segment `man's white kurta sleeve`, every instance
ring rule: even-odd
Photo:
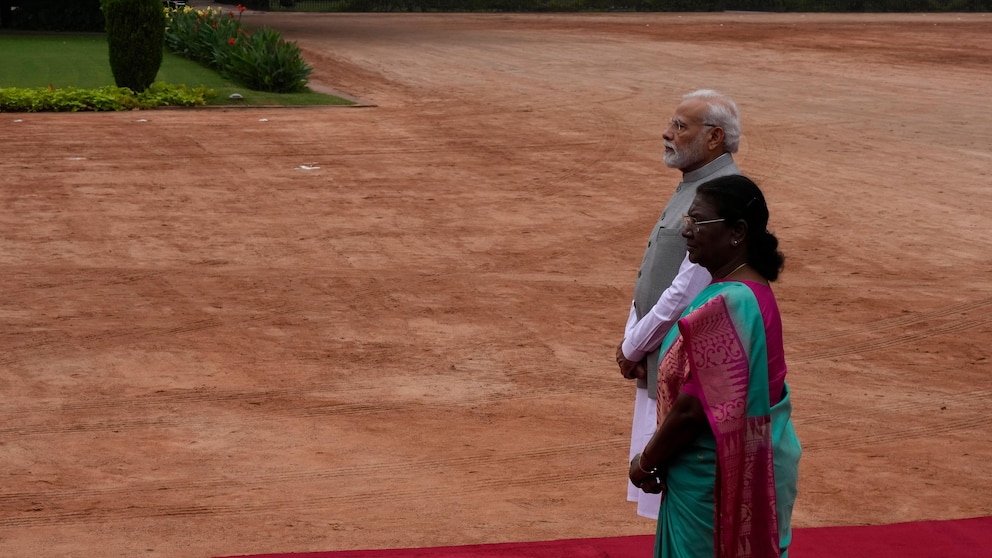
[[[640,361],[649,353],[657,349],[670,329],[675,323],[688,305],[712,280],[710,273],[704,268],[690,262],[687,255],[681,265],[678,273],[669,288],[664,291],[655,306],[637,322],[633,304],[629,315],[622,348],[624,356],[630,361]]]

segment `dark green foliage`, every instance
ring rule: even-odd
[[[185,86],[156,83],[142,92],[136,94],[129,88],[107,87],[92,89],[78,89],[70,87],[62,89],[36,88],[32,89],[18,88],[0,88],[0,112],[68,112],[91,111],[117,111],[139,109],[149,109],[164,106],[202,106],[209,99],[216,95],[216,91],[202,87],[190,89]]]
[[[252,90],[289,93],[303,91],[306,87],[307,80],[313,69],[303,61],[300,50],[295,42],[284,41],[279,32],[269,29],[261,29],[249,35],[245,34],[238,37],[232,48],[223,49],[218,54],[222,75],[245,85]]]
[[[295,93],[307,91],[306,83],[313,69],[303,60],[301,51],[295,42],[284,41],[278,31],[264,28],[254,32],[247,32],[240,24],[240,10],[237,15],[232,11],[225,13],[220,9],[207,8],[200,10],[171,10],[167,12],[168,26],[165,42],[171,52],[216,69],[224,77],[256,91],[279,93]]]
[[[111,70],[118,87],[125,87],[137,92],[143,91],[152,84],[161,66],[163,55],[166,19],[161,0],[103,0],[103,9],[106,20],[106,27]]]
[[[235,18],[233,10],[226,13],[221,9],[208,8],[203,10],[183,9],[166,11],[167,27],[165,38],[166,48],[171,52],[188,59],[193,60],[221,72],[225,62],[224,54],[233,46],[232,41],[245,33],[240,22],[240,15]]]
[[[81,31],[102,32],[104,28],[104,17],[101,11],[101,0],[15,0],[11,2],[0,1],[0,10],[4,6],[14,5],[16,9],[4,14],[9,21],[9,26],[13,28],[27,30],[66,31]]]

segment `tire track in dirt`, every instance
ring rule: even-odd
[[[891,415],[901,415],[910,412],[933,413],[944,407],[970,407],[977,410],[986,407],[992,408],[992,389],[981,389],[966,392],[931,394],[914,401],[903,401],[888,403],[875,402],[863,411],[863,417],[887,417]],[[803,413],[802,421],[820,426],[838,424],[838,425],[851,424],[851,419],[831,410],[830,412],[814,413]]]
[[[39,291],[63,288],[82,287],[95,284],[104,284],[104,280],[76,275],[66,277],[61,275],[62,270],[53,268],[49,270],[33,268],[31,273],[13,274],[7,277],[8,284],[3,293],[4,299],[21,300],[36,295]],[[118,270],[109,270],[113,272],[105,283],[109,285],[126,285],[149,279],[153,279],[166,275],[167,271],[134,271],[122,272]],[[57,283],[50,279],[56,276],[60,277]],[[91,273],[96,273],[100,270],[87,270]],[[22,286],[17,286],[16,283],[27,283]]]
[[[945,307],[925,313],[914,313],[868,322],[859,326],[842,330],[825,332],[821,331],[792,336],[789,341],[798,343],[830,340],[840,337],[876,332],[880,330],[898,327],[910,327],[927,323],[932,320],[955,315],[985,310],[984,315],[992,311],[992,298],[985,298],[972,301],[967,301]],[[992,319],[989,315],[985,320]]]
[[[318,470],[256,475],[250,480],[221,478],[200,480],[182,478],[175,487],[164,481],[139,483],[121,487],[64,489],[0,494],[0,509],[6,517],[0,517],[0,528],[7,528],[103,522],[136,517],[157,517],[255,514],[273,510],[307,510],[315,503],[331,503],[337,505],[360,505],[368,501],[368,492],[361,490],[302,500],[298,498],[276,498],[254,503],[248,502],[214,505],[179,505],[167,503],[155,507],[153,494],[173,495],[191,493],[185,500],[195,500],[191,495],[236,490],[235,499],[253,491],[271,489],[281,484],[296,483],[311,483],[372,476],[397,479],[405,485],[416,484],[404,482],[407,477],[414,477],[425,470],[447,469],[471,473],[475,469],[500,470],[496,465],[564,459],[575,460],[593,452],[626,453],[626,440],[605,440],[542,449],[394,463],[374,463]],[[543,471],[482,479],[474,478],[465,488],[471,492],[488,492],[509,487],[557,487],[562,483],[612,479],[618,475],[614,468],[594,471],[565,471],[551,475]],[[442,499],[451,492],[443,486],[426,489],[420,486],[390,488],[391,499],[409,502]],[[147,509],[129,505],[115,507],[104,502],[129,502],[127,495],[136,493],[149,495]],[[89,509],[57,511],[51,508],[65,507],[74,502],[85,502]],[[92,502],[102,502],[99,507],[92,506]]]
[[[171,335],[177,335],[198,332],[219,327],[224,323],[217,319],[205,318],[173,326],[163,327],[136,328],[85,334],[73,337],[63,335],[56,339],[33,341],[6,349],[0,359],[0,366],[10,366],[41,357],[48,357],[71,354],[80,350],[80,341],[85,342],[86,349],[107,348],[121,345],[123,341],[131,342]]]
[[[960,320],[950,323],[932,326],[924,330],[884,336],[874,339],[831,347],[816,351],[803,352],[789,358],[790,364],[803,364],[815,361],[831,359],[858,354],[868,353],[921,341],[936,337],[965,331],[989,324],[992,319],[992,314],[969,319]]]
[[[369,388],[362,384],[341,385],[330,383],[324,386],[311,385],[295,389],[236,392],[158,393],[123,402],[111,398],[5,410],[0,415],[9,417],[47,414],[57,411],[63,413],[125,408],[134,410],[217,403],[237,404],[280,399],[304,400],[315,391],[334,391],[339,393],[362,392]],[[408,412],[441,406],[453,408],[540,399],[552,392],[557,396],[608,394],[616,393],[617,387],[609,378],[598,379],[578,377],[566,387],[558,386],[552,390],[529,390],[520,392],[488,394],[458,403],[385,402],[374,405],[321,403],[271,411],[287,420],[296,418]],[[874,351],[919,341],[934,336],[950,334],[988,323],[992,315],[985,314],[970,320],[962,320],[918,331],[898,334],[818,351],[800,353],[790,357],[790,364],[794,365]],[[108,421],[101,419],[88,424],[20,426],[0,428],[0,434],[16,435],[53,434],[69,432],[116,431],[166,425],[183,426],[187,421],[171,422],[163,420],[128,420]],[[989,307],[989,300],[962,304],[950,309],[941,309],[931,313],[880,320],[848,332],[853,335],[889,328],[911,326],[939,317],[956,314],[963,310]],[[201,320],[183,325],[136,332],[122,332],[118,335],[93,335],[84,337],[94,343],[116,344],[119,340],[196,332],[218,326],[217,320]],[[540,372],[538,367],[513,366],[503,371],[507,377],[529,377]],[[879,413],[925,408],[926,401],[918,404],[902,403],[897,406],[874,406],[872,412]],[[954,395],[978,403],[990,395],[988,391],[978,391],[970,394]],[[268,309],[264,315],[254,317],[246,321],[255,321],[291,311],[285,308]],[[816,418],[817,422],[832,421],[829,416]],[[6,356],[0,362],[12,362],[17,359]],[[829,340],[837,335],[819,336]],[[429,276],[422,276],[420,280],[429,281]]]
[[[568,165],[551,175],[546,183],[552,196],[565,197],[569,189],[561,186],[576,181],[587,181],[593,177],[609,173],[608,164],[623,159],[632,144],[633,133],[630,128],[622,124],[623,120],[616,112],[600,107],[596,110],[586,111],[585,115],[597,132],[597,141],[591,150],[587,149],[581,154],[582,160],[580,164]],[[556,148],[579,146],[554,143]],[[563,107],[567,110],[575,107]],[[569,160],[574,159],[570,155]]]
[[[277,399],[304,401],[310,389],[284,389],[259,392],[235,393],[157,394],[142,401],[133,399],[125,403],[110,399],[27,409],[8,410],[2,414],[11,418],[37,414],[47,415],[56,410],[62,413],[103,409],[128,412],[160,408],[171,415],[157,419],[102,419],[83,422],[12,426],[0,428],[0,438],[94,432],[119,432],[139,429],[195,426],[202,423],[194,413],[174,414],[168,410],[180,406],[187,407],[202,404],[242,404]],[[372,415],[435,411],[441,408],[473,407],[546,398],[549,391],[531,390],[524,393],[508,393],[492,394],[452,404],[401,402],[370,404],[333,404],[301,405],[267,410],[262,418],[266,421],[296,421],[302,418],[319,418],[339,416]],[[905,440],[982,428],[992,424],[992,414],[975,417],[955,418],[928,425],[908,425],[885,432],[826,438],[803,442],[808,451],[859,448]],[[877,417],[883,420],[890,415],[916,411],[927,411],[938,404],[927,401],[901,402],[884,405],[873,405],[863,414],[865,419]],[[556,396],[571,395],[589,397],[616,394],[617,386],[605,381],[578,382],[567,390],[554,390]],[[955,404],[986,406],[992,401],[992,390],[979,390],[961,394],[948,394]],[[819,426],[832,424],[843,426],[846,420],[833,414],[802,415],[801,421]],[[232,427],[244,424],[244,419],[232,416],[228,420]],[[626,444],[625,439],[609,442],[620,447]],[[477,463],[481,458],[464,458]],[[216,416],[211,419],[215,426],[219,422]],[[439,461],[438,465],[458,459]]]
[[[633,146],[656,141],[652,138],[639,139],[630,127],[623,125],[621,115],[617,112],[600,108],[598,111],[589,111],[589,116],[594,117],[598,127],[609,132],[603,134],[600,144],[595,146],[592,157],[584,165],[568,172],[564,172],[553,178],[554,190],[562,190],[561,185],[570,181],[577,180],[589,181],[598,176],[609,176],[613,171],[611,164],[629,158],[629,153]],[[610,223],[608,228],[598,230],[594,236],[586,241],[599,246],[628,248],[633,244],[635,253],[650,238],[654,222],[650,220],[619,219]],[[666,196],[659,193],[657,207],[651,209],[650,213],[656,218],[663,211]],[[629,281],[632,287],[638,261],[631,261],[631,273]],[[614,100],[626,100],[638,93],[635,91],[630,94]],[[675,187],[674,183],[666,187],[671,190]],[[572,110],[582,110],[576,106]]]
[[[56,411],[64,413],[104,409],[150,409],[162,406],[189,405],[208,403],[237,403],[284,398],[304,398],[319,386],[310,386],[306,388],[235,393],[184,393],[156,394],[144,399],[132,399],[123,405],[113,400],[76,402],[72,404],[9,409],[0,414],[10,417],[38,414],[43,415]],[[89,346],[112,346],[127,341],[200,332],[224,325],[218,318],[190,321],[176,326],[84,335],[78,338],[41,341],[8,349],[0,360],[0,364],[9,365],[38,354],[52,354],[77,350],[75,343],[81,338]],[[984,313],[978,317],[931,327],[925,330],[907,332],[816,351],[807,351],[792,355],[789,360],[793,365],[875,351],[915,342],[931,337],[953,333],[989,323],[992,314]],[[847,331],[801,336],[800,341],[824,340],[900,327],[909,327],[935,319],[973,310],[983,310],[992,306],[992,299],[980,299],[925,313],[879,320]],[[284,418],[408,412],[439,403],[396,403],[382,405],[344,404],[319,404],[277,411]],[[118,431],[170,424],[164,420],[125,420],[119,421],[100,419],[88,424],[23,426],[2,428],[0,432],[10,435],[54,434],[67,432]],[[553,390],[556,395],[590,395],[615,393],[617,388],[613,381],[577,378],[566,388]],[[488,394],[453,406],[487,405],[547,397],[547,391],[530,389],[525,392]],[[270,307],[239,323],[257,322],[295,311],[286,307]],[[366,282],[364,292],[373,298],[388,296],[389,291],[376,281]],[[508,378],[530,376],[541,371],[514,366],[504,371]],[[434,275],[403,276],[406,282],[427,285],[436,279]],[[323,386],[325,390],[359,392],[368,388],[361,385],[340,386],[336,385]],[[160,273],[121,276],[116,282],[134,282]],[[335,278],[363,276],[363,272],[357,270],[352,274],[336,274]],[[914,405],[904,404],[900,409],[910,409]],[[983,396],[980,392],[973,399],[977,401]]]
[[[340,386],[336,384],[323,386],[310,384],[304,387],[252,392],[201,392],[195,393],[175,392],[151,394],[122,401],[111,397],[7,409],[0,413],[6,426],[0,428],[0,436],[19,437],[95,432],[115,433],[146,428],[178,428],[200,425],[204,421],[192,411],[199,405],[235,405],[256,404],[283,400],[297,402],[292,405],[260,411],[260,418],[267,421],[295,421],[301,418],[319,418],[361,415],[405,414],[446,409],[458,409],[544,399],[548,397],[611,395],[619,389],[612,380],[586,381],[577,378],[568,389],[527,390],[517,393],[497,393],[455,402],[382,401],[374,403],[350,403],[316,402],[310,397],[317,391],[340,394],[349,392],[364,393],[371,388],[367,385]],[[128,415],[141,415],[157,409],[168,416],[160,418],[125,418],[102,416],[69,423],[61,419],[67,415],[107,411]],[[48,418],[60,417],[53,423],[9,425],[14,422],[22,422],[33,416]],[[241,424],[248,418],[232,416],[226,420],[233,425]],[[532,371],[520,374],[532,375],[542,370],[536,368]],[[176,408],[187,409],[182,415],[175,413]],[[213,415],[212,424],[220,424],[220,419]]]
[[[58,329],[45,332],[46,339],[29,339],[24,342],[5,347],[0,359],[0,366],[9,366],[40,357],[64,355],[79,351],[81,346],[87,349],[107,348],[150,339],[201,332],[229,325],[243,326],[287,314],[300,313],[300,310],[285,306],[270,306],[256,309],[258,313],[240,318],[235,322],[212,316],[206,316],[171,325],[159,326],[129,326],[120,318],[121,328],[96,332],[90,332],[76,335],[69,331]],[[58,296],[63,292],[114,290],[117,286],[128,285],[139,295],[146,282],[156,282],[148,297],[157,299],[166,298],[174,303],[185,298],[181,293],[168,285],[166,278],[175,277],[175,272],[160,271],[146,272],[114,272],[108,277],[88,277],[84,279],[42,285],[47,291],[44,297],[39,297],[38,285],[29,284],[4,293],[7,300],[19,300],[16,306],[25,307],[43,299]],[[230,276],[222,274],[200,278],[224,280]],[[200,311],[195,309],[184,313],[196,315]],[[166,295],[156,296],[164,291]]]
[[[362,492],[348,495],[334,495],[303,499],[299,498],[285,498],[267,499],[261,502],[243,502],[215,505],[180,505],[170,504],[144,509],[131,505],[117,509],[110,504],[79,511],[51,511],[44,508],[38,508],[28,511],[42,515],[0,518],[0,529],[105,523],[142,518],[160,518],[209,516],[216,517],[258,516],[270,513],[285,517],[287,513],[311,511],[316,506],[327,506],[334,507],[367,505],[369,493]],[[616,480],[624,473],[622,469],[592,472],[581,470],[558,474],[527,474],[506,478],[497,478],[482,480],[475,478],[460,493],[494,493],[510,488],[527,488],[544,487],[550,490],[556,490],[564,483],[572,485],[582,482]],[[442,489],[432,490],[420,488],[389,488],[391,501],[412,503],[421,502],[426,498],[436,501],[449,496],[450,492]],[[133,490],[126,494],[134,495]]]
[[[158,491],[202,493],[210,489],[230,489],[232,484],[237,487],[239,494],[273,487],[282,483],[305,482],[309,483],[373,474],[378,470],[399,480],[424,470],[449,469],[471,471],[474,464],[481,468],[494,465],[583,456],[595,451],[624,452],[627,444],[625,439],[610,440],[493,455],[474,455],[410,462],[340,467],[314,472],[293,472],[255,476],[252,481],[221,479],[184,481],[179,488],[160,482],[122,488],[57,490],[42,492],[25,492],[0,495],[0,509],[20,508],[23,514],[45,512],[43,516],[10,516],[0,519],[0,528],[26,527],[65,524],[92,523],[135,517],[160,517],[257,514],[276,509],[283,511],[305,510],[315,503],[332,503],[336,505],[358,505],[367,501],[368,494],[364,492],[332,495],[304,500],[283,498],[269,499],[264,502],[206,506],[165,504],[147,509],[106,506],[80,511],[50,512],[44,505],[45,501],[57,502],[61,505],[76,501],[126,501],[124,495],[138,492],[152,494]],[[810,451],[863,448],[914,438],[984,427],[992,423],[992,416],[978,416],[853,437],[838,437],[805,442],[804,449]],[[468,490],[476,492],[498,490],[502,487],[553,487],[564,481],[575,482],[612,479],[617,475],[615,470],[578,473],[514,475],[510,478],[475,479]],[[417,501],[427,497],[443,497],[448,491],[440,487],[434,491],[415,487],[390,490],[391,497],[399,501]],[[988,390],[971,394],[971,398],[982,398],[990,394]]]
[[[982,429],[992,424],[992,389],[977,389],[961,393],[931,394],[916,400],[887,403],[875,402],[861,411],[858,417],[860,421],[878,421],[880,431],[827,437],[804,442],[804,448],[810,451],[855,449],[890,443]],[[832,341],[833,345],[819,350],[792,351],[789,361],[790,366],[880,351],[987,326],[992,320],[992,298],[964,302],[922,313],[914,313],[872,321],[839,331],[819,332],[793,337],[795,343]],[[850,419],[832,412],[803,415],[798,421],[820,427],[833,426],[853,432],[859,429]],[[906,423],[892,423],[892,418],[915,413],[931,414],[932,421],[926,424]],[[973,408],[980,415],[959,416],[949,413],[946,417],[939,414],[949,406]],[[837,345],[835,341],[847,337],[856,338],[856,341]],[[954,321],[932,325],[934,321],[954,317]]]
[[[143,340],[200,332],[221,327],[225,322],[216,318],[203,318],[171,326],[134,328],[85,334],[72,337],[63,334],[57,339],[52,339],[32,341],[5,349],[4,353],[0,358],[0,366],[10,366],[41,357],[47,357],[71,354],[79,351],[82,341],[87,350],[119,346],[126,342],[130,343]],[[246,322],[255,321],[249,318]]]
[[[951,419],[927,424],[910,425],[885,432],[861,432],[851,436],[828,437],[802,443],[805,451],[813,451],[863,448],[912,439],[926,439],[931,438],[938,434],[947,434],[975,430],[986,430],[992,423],[992,415],[985,415]]]
[[[865,448],[880,444],[916,439],[926,439],[938,434],[950,434],[986,429],[992,422],[992,389],[982,389],[962,393],[942,394],[915,401],[894,402],[889,404],[875,403],[860,410],[855,421],[848,415],[839,414],[835,412],[807,413],[794,417],[800,427],[804,424],[814,425],[819,429],[828,427],[846,434],[803,440],[804,449],[810,451]],[[922,414],[930,417],[926,423],[910,422],[898,422],[897,417],[904,417],[913,414]],[[863,431],[865,423],[875,423],[879,426],[866,435]],[[963,409],[968,409],[965,415],[961,415]],[[941,416],[947,410],[947,416]]]

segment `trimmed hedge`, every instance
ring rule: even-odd
[[[78,89],[70,87],[64,89],[44,88],[0,88],[0,112],[68,112],[91,111],[118,111],[140,109],[149,109],[165,106],[180,106],[191,107],[204,105],[208,99],[216,96],[216,91],[201,86],[191,89],[183,85],[174,85],[156,82],[142,93],[134,93],[131,89],[108,86],[95,89]]]
[[[161,0],[103,0],[103,10],[105,15],[110,65],[117,86],[127,88],[141,93],[153,83],[163,60],[166,19]]]

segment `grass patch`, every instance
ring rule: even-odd
[[[3,33],[0,37],[0,88],[37,88],[41,87],[91,89],[115,85],[110,65],[106,36],[102,34],[13,34]],[[311,91],[287,94],[253,91],[226,80],[212,70],[166,51],[156,81],[185,85],[191,88],[201,86],[218,91],[218,95],[208,101],[207,105],[281,105],[285,106],[350,105],[351,101],[334,96]],[[234,92],[243,95],[242,101],[229,99]]]

